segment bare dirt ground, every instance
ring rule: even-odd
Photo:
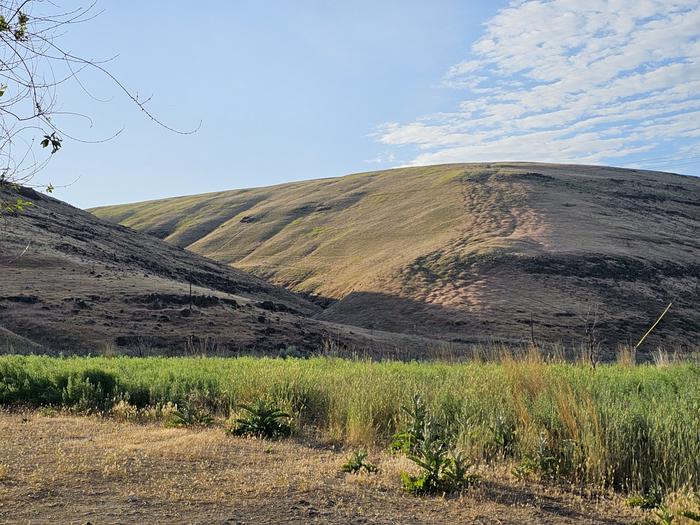
[[[304,444],[298,441],[271,442],[229,437],[220,429],[194,430],[165,428],[84,417],[47,417],[31,412],[25,414],[0,413],[0,524],[111,524],[115,523],[254,524],[322,523],[343,524],[423,524],[448,523],[517,524],[628,524],[641,517],[622,505],[620,498],[592,498],[531,482],[519,482],[503,472],[483,472],[481,482],[458,497],[415,498],[400,491],[399,472],[411,468],[407,460],[377,450],[370,456],[381,469],[377,475],[349,475],[340,471],[348,452]]]

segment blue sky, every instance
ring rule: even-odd
[[[58,93],[61,108],[90,115],[94,124],[67,118],[57,123],[82,139],[100,140],[124,128],[117,137],[104,143],[86,144],[69,140],[36,181],[70,186],[57,188],[56,196],[82,207],[271,184],[407,165],[465,161],[526,160],[594,163],[644,167],[695,174],[700,172],[700,0],[537,0],[525,2],[388,0],[333,2],[300,0],[207,2],[137,2],[102,2],[96,8],[103,11],[98,18],[70,29],[60,43],[80,55],[97,60],[119,54],[107,67],[139,96],[154,96],[148,108],[169,125],[184,130],[202,125],[194,135],[176,135],[153,124],[108,82],[97,74],[85,73],[83,83],[99,103],[74,84],[65,84]]]

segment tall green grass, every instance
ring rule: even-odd
[[[462,451],[479,464],[511,463],[519,475],[534,475],[627,491],[700,489],[700,366],[682,363],[666,367],[605,365],[596,367],[568,364],[545,364],[537,360],[455,364],[352,361],[332,358],[294,359],[250,358],[56,358],[37,356],[1,356],[0,361],[0,405],[50,405],[106,411],[115,400],[126,400],[139,408],[164,403],[187,403],[194,399],[212,413],[225,416],[238,404],[265,398],[296,414],[298,428],[310,429],[328,439],[347,444],[387,446],[393,433],[406,424],[401,405],[410,405],[413,394],[420,394],[434,415],[449,429]]]

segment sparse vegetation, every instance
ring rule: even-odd
[[[167,420],[167,426],[178,428],[179,427],[206,427],[212,425],[215,419],[208,412],[190,404],[185,403],[171,412]]]
[[[585,345],[586,360],[613,362],[617,345],[638,343],[673,295],[673,307],[635,351],[619,358],[650,362],[651,352],[659,345],[672,352],[676,346],[695,345],[698,326],[697,309],[689,294],[670,292],[692,289],[700,271],[697,250],[686,248],[697,236],[697,211],[686,196],[700,192],[699,179],[659,173],[640,173],[630,170],[531,163],[493,163],[419,166],[257,188],[187,196],[93,209],[97,216],[152,235],[323,300],[337,300],[317,318],[363,328],[436,338],[452,343],[480,338],[535,343],[544,347],[561,342]]]
[[[347,462],[342,465],[341,470],[348,473],[355,474],[361,473],[363,471],[369,474],[375,473],[379,470],[375,465],[367,460],[368,456],[368,452],[364,449],[359,449],[351,454],[348,459]]]
[[[687,507],[689,502],[674,502],[673,505],[664,498],[662,492],[658,489],[654,489],[645,494],[632,496],[626,500],[626,504],[631,507],[636,507],[649,512],[650,517],[641,522],[641,525],[671,525],[677,523],[700,523],[700,512]],[[690,498],[686,495],[685,499],[691,499],[696,508],[700,502],[698,496],[690,495]]]
[[[100,411],[123,399],[139,411],[172,403],[179,407],[196,397],[198,405],[217,418],[235,417],[245,420],[239,432],[257,435],[288,435],[286,414],[293,415],[302,434],[307,429],[327,439],[351,445],[389,445],[393,440],[394,446],[427,463],[439,457],[441,473],[460,467],[505,463],[523,478],[564,480],[575,484],[645,493],[656,487],[665,494],[682,488],[699,489],[700,466],[700,368],[695,365],[640,366],[549,364],[535,361],[465,364],[373,362],[320,358],[301,359],[211,358],[56,358],[33,356],[0,356],[0,403]],[[427,421],[432,429],[440,428],[441,440],[425,437]],[[243,404],[249,408],[233,414],[231,408]],[[452,448],[466,458],[463,462],[452,455]],[[443,451],[442,441],[454,445]]]
[[[218,428],[172,430],[161,425],[125,423],[116,424],[107,418],[45,417],[36,412],[13,413],[0,410],[0,433],[3,437],[0,461],[0,501],[3,517],[10,516],[13,523],[70,523],[75,520],[76,506],[83,509],[80,523],[127,520],[136,513],[138,523],[177,522],[181,523],[224,522],[267,523],[318,523],[342,525],[353,523],[498,523],[574,525],[583,521],[590,523],[629,524],[646,516],[645,512],[625,506],[619,497],[573,498],[565,486],[511,483],[502,469],[483,469],[481,485],[450,499],[426,497],[408,499],[401,488],[400,471],[409,467],[406,459],[377,448],[371,454],[381,469],[375,474],[342,474],[339,470],[348,453],[328,446],[309,446],[306,440],[292,439],[272,442],[254,439],[232,439]],[[547,502],[541,507],[522,503],[533,501]],[[82,494],[97,496],[76,499]]]

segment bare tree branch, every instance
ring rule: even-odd
[[[190,130],[180,130],[165,123],[146,106],[151,98],[142,99],[106,68],[113,57],[102,61],[81,57],[61,47],[60,39],[73,25],[87,22],[99,15],[95,1],[83,8],[64,11],[50,0],[0,0],[0,188],[15,188],[21,185],[31,185],[33,178],[63,146],[64,140],[88,143],[100,143],[113,139],[124,130],[120,129],[105,138],[79,137],[62,126],[61,122],[67,117],[76,117],[88,120],[89,128],[93,127],[93,119],[77,111],[58,109],[59,88],[69,81],[74,81],[87,96],[98,102],[108,102],[93,95],[87,88],[80,76],[92,70],[105,77],[143,113],[159,126],[177,134],[190,134],[196,132],[202,123]],[[18,210],[27,201],[8,202],[0,196],[0,214]],[[46,151],[39,158],[35,151],[38,143]],[[33,184],[50,191],[54,186]]]

